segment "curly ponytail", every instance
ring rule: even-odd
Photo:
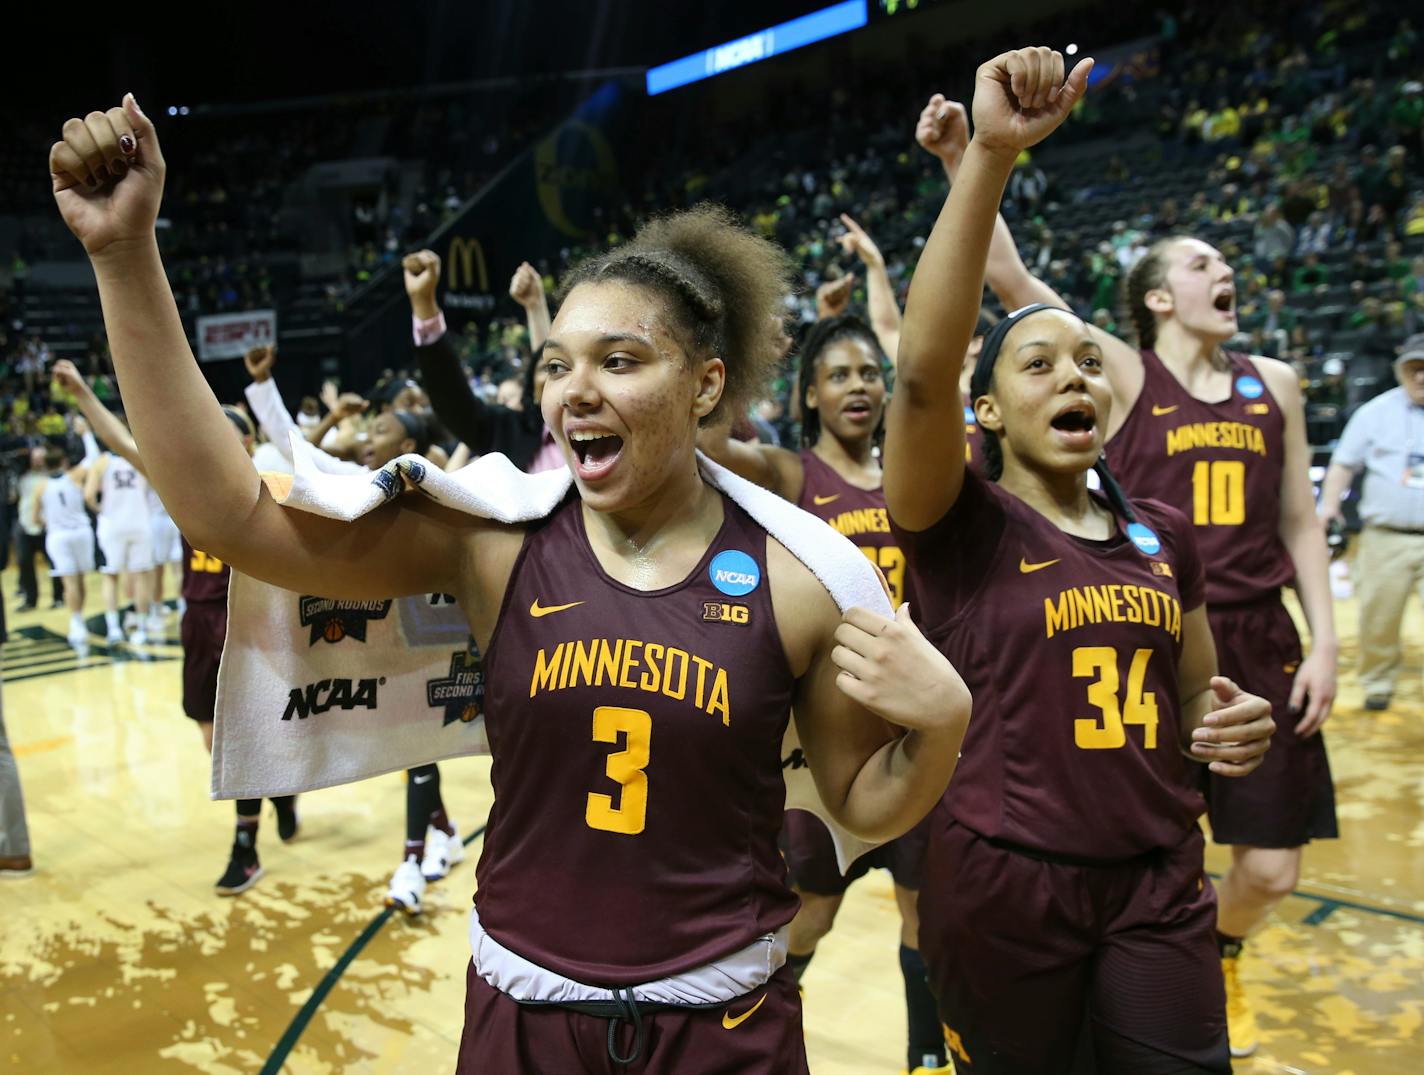
[[[784,297],[790,292],[793,278],[791,261],[781,248],[749,231],[725,208],[707,203],[666,215],[648,221],[626,245],[578,264],[566,279],[558,297],[561,303],[578,284],[620,280],[647,288],[666,300],[672,319],[670,329],[691,358],[721,358],[727,367],[724,394],[714,415],[726,408],[739,417],[763,392],[781,357],[775,327],[785,319]]]

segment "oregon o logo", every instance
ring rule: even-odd
[[[534,156],[535,181],[539,203],[550,223],[562,233],[575,238],[588,238],[592,230],[572,220],[564,200],[566,193],[579,194],[587,207],[594,202],[588,193],[609,191],[616,185],[617,169],[615,157],[608,142],[595,126],[579,120],[570,120],[537,145]]]

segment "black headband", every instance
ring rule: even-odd
[[[416,442],[417,452],[423,452],[428,446],[428,429],[425,422],[419,417],[407,411],[392,411],[392,415],[402,426],[406,436]]]
[[[987,332],[971,378],[970,389],[971,400],[979,398],[988,392],[998,354],[1009,331],[1017,324],[1032,314],[1045,310],[1068,312],[1061,307],[1044,303],[1032,303],[1010,313]]]
[[[254,436],[254,430],[246,415],[235,407],[224,406],[223,411],[225,415],[243,437],[248,437]]]

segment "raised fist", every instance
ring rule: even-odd
[[[276,349],[271,345],[253,347],[244,354],[244,363],[250,376],[255,383],[262,383],[269,379],[276,360]]]
[[[64,220],[91,258],[134,242],[151,241],[162,195],[165,165],[153,125],[129,93],[121,106],[67,120],[62,127],[62,140],[53,144],[48,155],[54,198]]]
[[[841,277],[821,284],[816,292],[817,319],[821,320],[843,314],[848,306],[855,277],[851,272]]]
[[[432,250],[424,249],[405,256],[402,261],[404,284],[416,315],[424,319],[434,316],[436,291],[441,271],[441,259]]]
[[[977,72],[973,108],[975,139],[981,146],[1002,156],[1016,157],[1020,152],[1047,137],[1066,119],[1075,103],[1082,97],[1094,61],[1086,58],[1077,64],[1065,82],[1063,57],[1059,52],[1045,47],[1033,47],[1006,52],[980,66]]]
[[[521,263],[512,277],[509,289],[509,296],[520,305],[527,308],[541,302],[544,297],[543,281],[531,264],[526,261]]]
[[[63,389],[71,394],[76,395],[88,388],[87,383],[71,361],[67,359],[61,359],[55,363],[52,369],[52,377]]]
[[[915,131],[916,140],[923,149],[939,158],[947,168],[957,168],[969,138],[969,127],[967,111],[962,103],[948,100],[941,94],[934,94],[919,116]]]
[[[337,415],[338,419],[344,419],[358,415],[364,412],[369,406],[368,402],[357,393],[342,393],[337,399],[331,410]]]
[[[884,256],[871,238],[857,222],[847,214],[842,213],[839,218],[847,230],[838,240],[843,252],[847,254],[854,253],[867,267],[876,268],[884,266]]]

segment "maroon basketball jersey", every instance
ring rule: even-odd
[[[959,822],[983,836],[1042,851],[1101,861],[1116,861],[1180,843],[1205,808],[1180,749],[1176,666],[1181,652],[1183,615],[1202,603],[1202,573],[1190,527],[1176,510],[1152,501],[1133,502],[1146,533],[1134,528],[1103,543],[1074,538],[997,485],[968,474],[957,504],[933,528],[917,533],[898,531],[918,599],[917,618],[929,639],[953,662],[973,694],[975,711],[944,803]]]
[[[220,602],[226,605],[230,572],[229,566],[211,555],[193,548],[186,538],[182,538],[183,566],[182,597],[187,601]]]
[[[984,476],[983,443],[983,434],[978,424],[977,416],[974,410],[972,398],[969,393],[963,393],[966,455],[966,462],[971,470],[980,475]]]
[[[476,900],[483,926],[516,953],[575,980],[606,986],[636,984],[697,967],[735,951],[790,921],[797,907],[777,846],[785,796],[780,753],[794,685],[773,615],[766,563],[767,533],[724,497],[725,522],[699,563],[681,583],[656,591],[638,591],[608,577],[589,546],[577,497],[527,532],[487,654],[486,716],[496,797],[478,867]]]
[[[1207,569],[1207,604],[1244,603],[1274,592],[1294,578],[1295,568],[1278,532],[1284,459],[1284,416],[1251,358],[1238,352],[1224,352],[1231,365],[1232,392],[1223,403],[1205,403],[1192,397],[1151,350],[1141,352],[1145,376],[1142,392],[1123,425],[1107,444],[1106,455],[1115,476],[1131,496],[1154,498],[1176,506],[1195,524],[1197,542]]]
[[[889,586],[892,605],[896,607],[905,600],[905,557],[891,533],[883,488],[865,490],[852,485],[811,450],[803,450],[804,482],[798,506],[822,519],[857,545],[865,556],[880,569]]]

